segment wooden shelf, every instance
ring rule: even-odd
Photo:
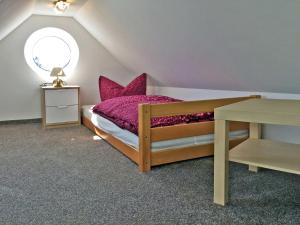
[[[292,173],[300,175],[300,145],[268,140],[258,139],[249,139],[232,149],[229,154],[229,160],[235,162],[241,163],[254,166],[276,170],[286,172]]]

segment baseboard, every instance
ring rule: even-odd
[[[38,119],[34,119],[18,120],[14,120],[4,121],[0,121],[0,125],[4,125],[19,124],[24,124],[37,123],[41,123],[42,121],[42,119],[40,118],[36,118]]]

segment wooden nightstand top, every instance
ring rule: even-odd
[[[44,90],[52,90],[67,89],[79,89],[80,87],[81,86],[73,85],[65,85],[67,86],[60,87],[46,86],[42,86],[40,87]]]

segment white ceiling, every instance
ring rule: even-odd
[[[81,24],[124,65],[136,73],[147,72],[161,85],[178,87],[256,91],[299,93],[300,81],[300,5],[299,0],[284,1],[280,0],[163,0],[156,1],[145,0],[75,0],[65,16],[71,16]],[[32,14],[51,15],[56,15],[51,6],[52,1],[44,0],[0,0],[0,40]]]
[[[0,40],[6,36],[23,22],[30,16],[33,14],[42,15],[64,16],[73,17],[78,11],[88,0],[68,0],[71,4],[69,9],[66,13],[62,14],[57,14],[54,10],[54,0],[0,0]]]

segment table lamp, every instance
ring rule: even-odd
[[[58,77],[62,77],[66,75],[65,74],[62,68],[58,67],[54,67],[51,72],[50,76],[52,77],[56,77],[56,78],[53,82],[53,86],[56,87],[63,87],[63,80],[62,80]]]

